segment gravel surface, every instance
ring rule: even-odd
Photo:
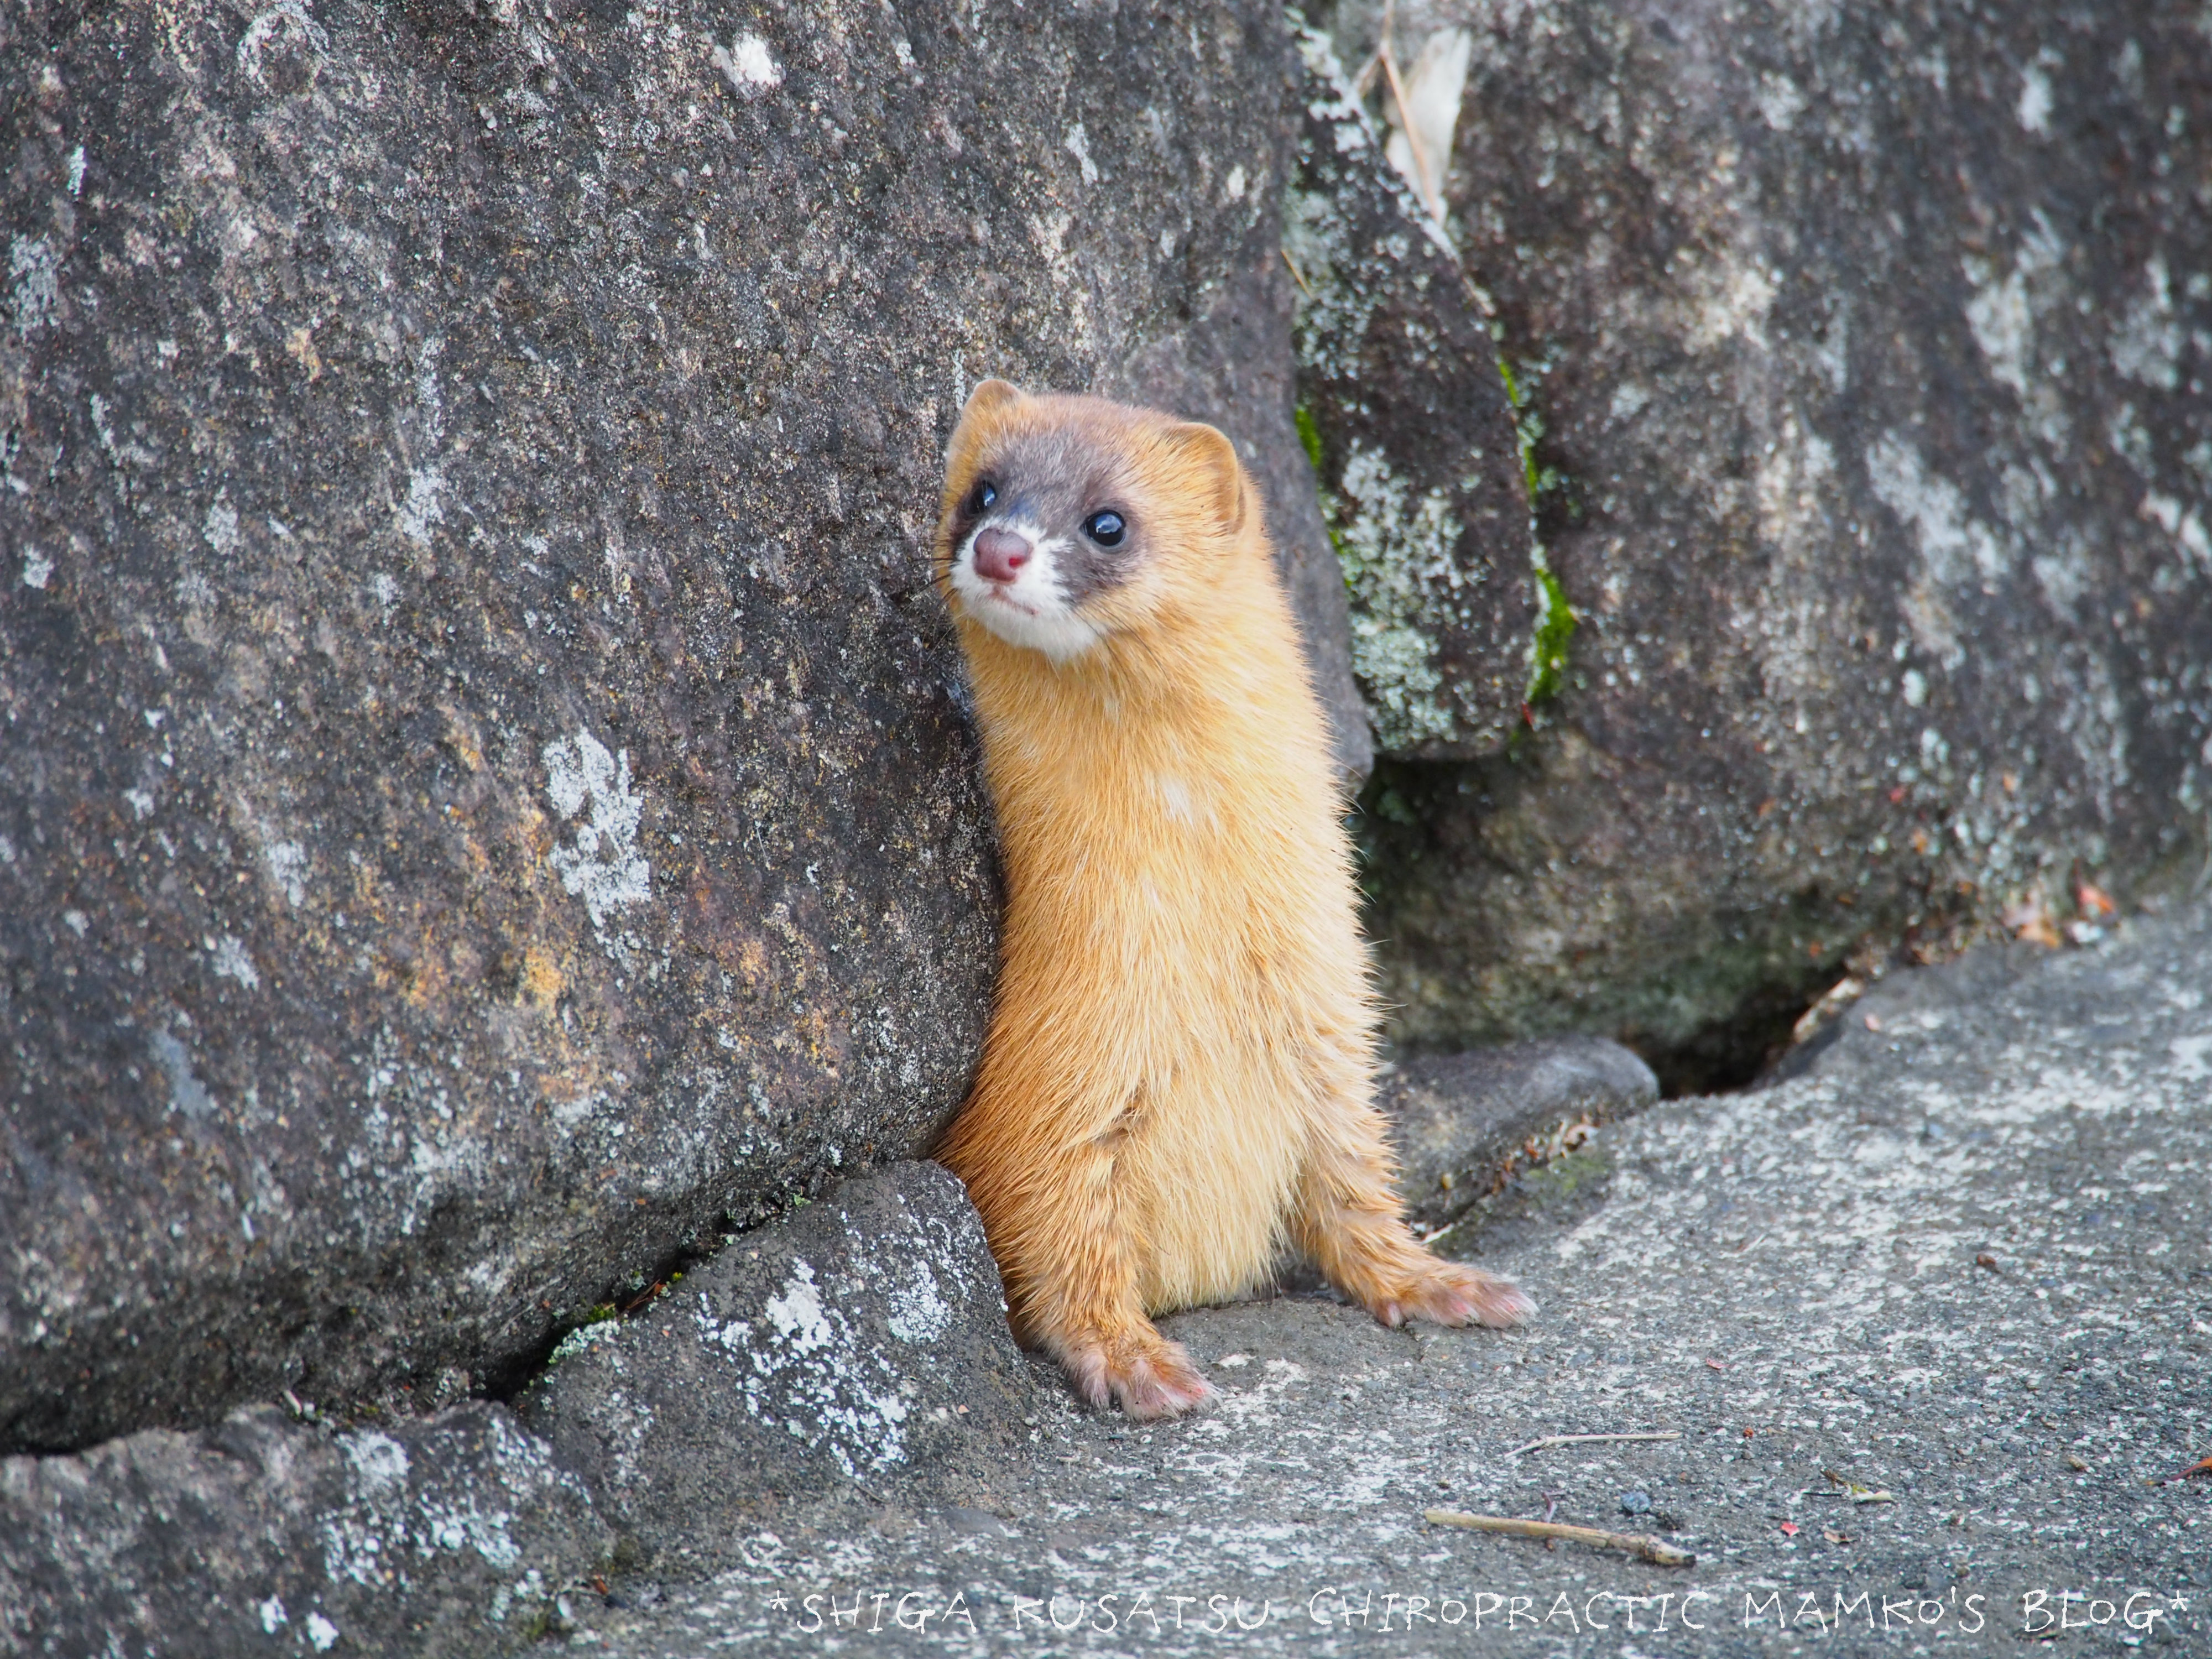
[[[738,1544],[745,1565],[702,1585],[618,1580],[609,1604],[579,1607],[572,1641],[632,1656],[787,1650],[1460,1651],[1629,1654],[2008,1651],[2039,1637],[2067,1651],[2130,1644],[2175,1653],[2212,1652],[2206,1481],[2167,1480],[2212,1449],[2203,1357],[2212,1343],[2203,1172],[2212,1146],[2212,911],[2200,910],[2059,955],[2002,951],[1880,985],[1789,1079],[1761,1091],[1665,1103],[1522,1176],[1439,1243],[1518,1275],[1541,1308],[1521,1332],[1386,1331],[1321,1295],[1202,1310],[1168,1322],[1222,1390],[1215,1409],[1151,1429],[1085,1413],[1048,1389],[1028,1443],[972,1507],[929,1508],[843,1496],[793,1510]],[[1660,1534],[1698,1563],[1666,1570],[1608,1552],[1443,1529],[1422,1518],[1436,1506]],[[1680,1437],[1516,1450],[1541,1436],[1631,1431]]]

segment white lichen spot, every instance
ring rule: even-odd
[[[1819,434],[1803,430],[1794,414],[1785,416],[1779,438],[1762,461],[1757,476],[1757,496],[1762,535],[1779,546],[1793,547],[1820,538],[1825,520],[1820,507],[1823,490],[1835,467],[1832,448]]]
[[[1685,331],[1689,350],[1703,353],[1729,339],[1741,338],[1762,348],[1766,343],[1765,325],[1778,291],[1774,277],[1754,264],[1732,263],[1700,275],[1696,285],[1698,290]]]
[[[2122,404],[2107,416],[2106,430],[2112,449],[2148,478],[2157,475],[2155,453],[2148,428],[2131,402]]]
[[[81,197],[87,165],[87,156],[85,146],[81,143],[74,148],[69,156],[67,164],[69,192],[73,199]]]
[[[168,1076],[170,1085],[169,1109],[193,1119],[202,1118],[213,1109],[214,1103],[207,1090],[192,1071],[189,1054],[181,1041],[170,1032],[156,1030],[149,1035],[149,1046],[156,1061]]]
[[[2051,550],[2034,554],[2029,566],[2054,613],[2071,623],[2078,621],[2081,603],[2091,592],[2094,581],[2092,568],[2079,530],[2063,531]]]
[[[1444,491],[1432,489],[1414,501],[1411,485],[1392,470],[1384,456],[1354,441],[1336,491],[1325,492],[1323,505],[1334,531],[1349,592],[1353,669],[1370,699],[1378,743],[1388,748],[1407,747],[1450,734],[1455,722],[1443,697],[1443,677],[1433,662],[1434,645],[1422,623],[1445,592],[1458,591],[1466,580],[1455,559],[1461,529]]]
[[[1249,179],[1244,167],[1240,163],[1234,166],[1224,181],[1224,192],[1228,200],[1234,202],[1243,200],[1249,186]]]
[[[366,1431],[340,1438],[340,1448],[350,1465],[357,1493],[363,1498],[374,1500],[403,1486],[410,1471],[410,1460],[404,1447],[389,1437],[375,1431]]]
[[[915,1256],[899,1264],[896,1279],[888,1290],[890,1331],[900,1340],[920,1346],[934,1340],[952,1327],[955,1313],[944,1297],[939,1282],[927,1261]]]
[[[2171,496],[2154,491],[2146,495],[2139,508],[2140,515],[2158,524],[2191,559],[2212,570],[2212,536],[2209,536],[2198,510]]]
[[[547,1364],[556,1365],[619,1336],[623,1329],[619,1318],[610,1318],[580,1326],[565,1335],[551,1352]]]
[[[1616,422],[1632,418],[1648,406],[1651,399],[1651,394],[1648,389],[1633,382],[1626,382],[1617,388],[1609,404],[1608,420]]]
[[[490,1566],[501,1571],[511,1571],[521,1559],[521,1549],[512,1536],[513,1512],[507,1509],[483,1509],[476,1492],[468,1492],[455,1499],[441,1496],[425,1497],[410,1519],[420,1554],[434,1550],[454,1554],[471,1549]]]
[[[1892,432],[1869,447],[1865,459],[1870,482],[1877,496],[1912,530],[1921,555],[1935,580],[1951,586],[1974,580],[1994,580],[2007,573],[2010,562],[2004,546],[1988,527],[1970,516],[1962,493],[1947,480],[1929,472],[1917,452],[1899,434]]]
[[[388,615],[398,597],[398,586],[395,579],[388,573],[376,572],[370,576],[368,585],[372,595],[377,601],[381,610]]]
[[[541,755],[548,773],[548,794],[563,819],[576,819],[588,809],[588,817],[578,824],[574,847],[556,847],[549,860],[566,890],[584,900],[596,930],[603,932],[610,917],[623,908],[645,902],[649,896],[649,864],[636,847],[644,798],[632,787],[627,750],[614,755],[588,731],[579,731],[574,736],[547,744]]]
[[[204,939],[204,945],[210,954],[213,971],[217,976],[232,979],[248,990],[258,990],[260,982],[258,970],[242,941],[234,935],[224,934],[218,937]]]
[[[52,319],[58,304],[59,258],[48,237],[17,235],[11,240],[9,256],[10,305],[13,322],[18,334],[25,337]]]
[[[2049,136],[2049,118],[2053,108],[2052,88],[2048,76],[2039,64],[2031,65],[2023,71],[2021,89],[2015,108],[2016,118],[2022,129],[2039,137]]]
[[[70,908],[64,912],[63,919],[66,926],[81,939],[85,937],[88,930],[89,919],[82,909]]]
[[[2174,1067],[2170,1074],[2174,1080],[2181,1082],[2196,1082],[2212,1076],[2212,1036],[2187,1036],[2169,1040],[2169,1048],[2174,1059]]]
[[[1071,129],[1064,142],[1063,148],[1077,160],[1083,181],[1087,185],[1098,183],[1100,174],[1091,154],[1085,125],[1079,120]]]
[[[727,50],[716,44],[711,47],[710,59],[738,93],[745,97],[755,97],[781,84],[784,71],[775,64],[766,41],[759,35],[750,32],[738,35]]]
[[[249,22],[235,51],[234,60],[240,73],[259,84],[263,80],[263,58],[271,43],[281,40],[296,43],[319,59],[328,51],[328,35],[308,13],[302,0],[283,0],[262,11]]]
[[[796,1352],[805,1354],[829,1346],[831,1334],[810,1263],[799,1260],[781,1296],[770,1298],[766,1304],[768,1317]]]
[[[240,515],[228,497],[227,490],[219,490],[204,518],[201,533],[208,546],[219,556],[228,556],[236,552],[241,542]]]
[[[1916,709],[1925,706],[1928,697],[1928,684],[1925,678],[1919,671],[1908,669],[1901,678],[1900,694],[1908,706]]]
[[[881,1346],[856,1332],[842,1313],[826,1304],[810,1263],[796,1260],[780,1291],[765,1304],[767,1330],[744,1321],[717,1322],[703,1307],[696,1316],[703,1339],[726,1350],[738,1368],[738,1389],[749,1413],[803,1443],[823,1449],[848,1475],[856,1478],[863,1468],[884,1468],[905,1460],[903,1425],[910,1413],[899,1376]],[[927,1308],[909,1310],[925,1326],[931,1316]]]
[[[1990,362],[1991,375],[2021,397],[2027,396],[2032,325],[2024,274],[2016,269],[2002,281],[1992,281],[1977,289],[1966,310],[1970,329]]]
[[[411,470],[406,498],[395,510],[395,521],[402,534],[420,547],[428,546],[432,526],[444,523],[445,515],[440,498],[445,487],[442,466],[434,464]]]
[[[21,574],[21,584],[34,589],[45,590],[55,568],[52,561],[34,548],[26,547]]]
[[[1070,258],[1065,248],[1065,239],[1073,222],[1073,216],[1064,210],[1054,214],[1048,218],[1030,216],[1028,224],[1032,240],[1047,263],[1048,272],[1056,283],[1065,284],[1073,275]]]
[[[337,1626],[319,1612],[308,1615],[306,1625],[311,1644],[317,1652],[326,1652],[335,1645],[340,1633]]]
[[[259,1604],[258,1610],[260,1623],[265,1633],[274,1635],[278,1629],[289,1623],[289,1616],[281,1599],[273,1595]]]
[[[2108,351],[2115,369],[2123,375],[2167,392],[2179,386],[2184,334],[2172,301],[2168,270],[2162,257],[2154,257],[2147,264],[2148,291],[2132,301],[2110,339]]]
[[[1769,72],[1761,75],[1755,99],[1763,120],[1772,130],[1781,133],[1790,131],[1808,104],[1805,94],[1794,80],[1784,75]]]
[[[303,903],[306,896],[305,878],[307,867],[307,856],[303,847],[296,842],[279,841],[264,843],[264,859],[271,880],[284,893],[290,906],[296,908]]]
[[[132,808],[135,820],[142,822],[151,816],[155,808],[155,798],[150,790],[135,787],[124,791],[124,799]]]

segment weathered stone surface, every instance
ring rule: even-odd
[[[924,579],[943,439],[975,378],[1086,387],[1206,316],[1273,234],[1273,160],[1290,141],[1295,61],[1272,5],[1187,10],[828,3],[741,20],[707,3],[74,6],[41,1],[0,20],[0,106],[7,110],[0,561],[0,1446],[68,1448],[141,1425],[199,1424],[284,1386],[323,1401],[412,1382],[418,1401],[507,1377],[581,1311],[834,1170],[913,1154],[958,1102],[982,1025],[994,946],[988,830],[949,634]]]
[[[1480,301],[1454,254],[1386,161],[1376,131],[1349,91],[1325,39],[1302,30],[1306,109],[1286,208],[1282,244],[1300,291],[1296,315],[1298,399],[1321,474],[1322,506],[1350,592],[1352,665],[1373,716],[1378,749],[1394,756],[1479,755],[1496,750],[1521,720],[1543,592],[1533,562],[1527,493],[1514,419]]]
[[[1865,8],[1407,0],[1394,9],[1401,58],[1436,26],[1464,25],[1474,42],[1449,196],[1456,245],[1498,305],[1503,345],[1541,420],[1539,531],[1581,624],[1543,731],[1510,761],[1383,768],[1374,784],[1376,924],[1406,1040],[1448,1048],[1570,1028],[1633,1041],[1676,1085],[1746,1072],[1851,952],[1950,948],[1949,933],[2034,896],[2068,915],[2077,863],[2124,898],[2200,868],[2212,791],[2212,405],[2203,394],[2212,316],[2212,131],[2200,118],[2205,38],[2195,13],[2153,0]],[[1360,3],[1334,19],[1347,61],[1368,49],[1381,7]]]
[[[327,1435],[263,1407],[192,1436],[151,1430],[76,1455],[0,1460],[0,1652],[77,1656],[159,1653],[171,1659],[228,1659],[263,1653],[474,1656],[518,1650],[564,1622],[568,1593],[608,1563],[612,1541],[580,1484],[501,1407],[474,1402],[434,1418]]]
[[[1531,1288],[1541,1310],[1516,1332],[1385,1331],[1358,1310],[1303,1297],[1195,1312],[1167,1322],[1222,1391],[1218,1407],[1189,1421],[1145,1426],[1050,1402],[1034,1451],[1010,1465],[988,1513],[844,1496],[748,1537],[746,1561],[701,1586],[616,1584],[626,1608],[583,1609],[610,1653],[635,1659],[745,1647],[812,1653],[837,1640],[872,1651],[1340,1654],[1402,1652],[1723,1656],[1909,1651],[2019,1654],[2024,1641],[2099,1609],[2100,1636],[2069,1626],[2057,1642],[2179,1656],[2212,1647],[2203,1482],[2170,1479],[2203,1456],[2212,1402],[2212,908],[2168,924],[2136,924],[2100,947],[2014,965],[1898,974],[1869,996],[1883,1029],[1853,1020],[1814,1074],[1762,1092],[1669,1103],[1609,1127],[1566,1161],[1601,1170],[1602,1203],[1483,1256]],[[1540,1517],[1552,1495],[1560,1521],[1663,1535],[1698,1563],[1672,1571],[1597,1552],[1425,1526],[1430,1506]],[[1674,1431],[1679,1441],[1516,1449],[1545,1435]]]
[[[1646,1107],[1658,1097],[1658,1083],[1648,1066],[1631,1051],[1601,1038],[1561,1038],[1458,1054],[1412,1057],[1396,1063],[1382,1079],[1379,1101],[1392,1123],[1401,1160],[1401,1188],[1415,1223],[1432,1228],[1450,1221],[1508,1181],[1519,1167],[1574,1148],[1595,1127]]]
[[[520,1403],[524,1419],[590,1487],[602,1516],[655,1571],[681,1577],[738,1560],[747,1535],[774,1525],[791,1498],[856,1486],[881,1500],[981,1507],[1045,1400],[1066,1390],[1040,1379],[1009,1334],[1000,1279],[978,1218],[957,1179],[936,1164],[908,1163],[847,1184],[781,1223],[744,1236],[635,1318],[587,1326],[569,1337]]]
[[[1390,1330],[1324,1296],[1245,1303],[1168,1322],[1222,1391],[1216,1407],[1182,1423],[1136,1426],[1012,1369],[972,1212],[941,1170],[902,1165],[744,1238],[649,1310],[556,1365],[541,1402],[605,1437],[568,1436],[582,1480],[496,1407],[331,1436],[255,1411],[195,1437],[154,1431],[80,1455],[0,1463],[0,1625],[9,1651],[495,1653],[574,1621],[580,1640],[617,1655],[690,1656],[732,1644],[817,1650],[840,1634],[887,1650],[1032,1650],[1217,1651],[1233,1620],[1253,1652],[1373,1651],[1382,1612],[1426,1651],[1494,1651],[1508,1597],[1553,1615],[1543,1650],[1610,1655],[1670,1596],[1670,1653],[1786,1654],[1837,1639],[1885,1648],[1883,1598],[1941,1604],[1945,1650],[2013,1653],[2068,1593],[2130,1608],[2149,1651],[2197,1652],[2210,1638],[2201,1491],[2174,1477],[2205,1450],[2212,1150],[2212,908],[2167,923],[2128,923],[2092,950],[1973,957],[1951,969],[1895,975],[1869,994],[1805,1074],[1760,1092],[1656,1106],[1512,1183],[1533,1188],[1576,1165],[1581,1195],[1500,1249],[1489,1226],[1463,1242],[1536,1291],[1542,1311],[1516,1332]],[[896,1374],[979,1419],[937,1425],[929,1455],[848,1477],[836,1455],[877,1452],[825,1394],[872,1376]],[[1662,1534],[1699,1559],[1686,1572],[1425,1526],[1427,1507],[1535,1516]],[[799,1434],[731,1414],[683,1461],[671,1423],[705,1421],[683,1385],[702,1313],[770,1364],[688,1373],[723,1401],[771,1373],[798,1388]],[[586,1483],[663,1530],[651,1559],[594,1520]],[[896,1324],[927,1305],[917,1263],[954,1314],[921,1363]],[[1678,1441],[1516,1451],[1543,1435],[1673,1431]],[[626,1420],[610,1381],[643,1382]],[[1887,1501],[1853,1504],[1828,1470]]]

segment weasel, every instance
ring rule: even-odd
[[[1000,1267],[1016,1335],[1059,1359],[1086,1400],[1146,1419],[1183,1412],[1212,1391],[1180,1346],[1160,1335],[1148,1316],[1235,1297],[1268,1282],[1284,1254],[1295,1249],[1380,1320],[1511,1325],[1533,1306],[1511,1284],[1430,1255],[1404,1221],[1382,1119],[1373,1101],[1378,1017],[1327,733],[1252,485],[1228,440],[1212,428],[1087,398],[1026,394],[995,379],[975,389],[951,442],[934,561],[970,676],[1007,885],[1000,975],[975,1084],[937,1154],[967,1185]]]

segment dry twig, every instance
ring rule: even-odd
[[[1423,209],[1432,218],[1439,216],[1430,209],[1430,191],[1432,186],[1440,201],[1443,180],[1440,173],[1431,173],[1425,149],[1415,128],[1413,118],[1387,36],[1379,54],[1401,122],[1400,131],[1404,134],[1418,178],[1416,194]]]
[[[1694,1566],[1696,1557],[1651,1536],[1617,1533],[1595,1528],[1512,1517],[1485,1516],[1455,1510],[1433,1509],[1424,1511],[1424,1517],[1430,1524],[1546,1540],[1565,1540],[1597,1548],[1620,1550],[1655,1565],[1674,1567]]]
[[[1512,1449],[1506,1455],[1516,1456],[1529,1451],[1569,1444],[1607,1442],[1662,1442],[1679,1440],[1681,1437],[1680,1431],[1631,1432],[1571,1434],[1542,1437]]]

